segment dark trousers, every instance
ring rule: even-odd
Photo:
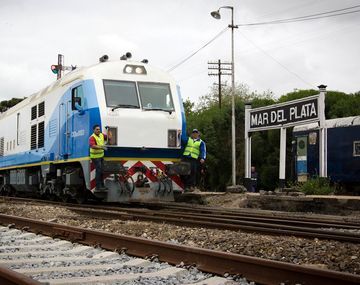
[[[104,187],[103,176],[103,168],[104,162],[103,158],[93,158],[91,159],[95,166],[96,172],[96,179],[95,177],[96,183],[96,188],[99,188]]]
[[[199,163],[198,160],[190,157],[183,157],[182,161],[189,162],[190,164],[191,170],[190,175],[184,176],[183,179],[184,184],[185,188],[191,187],[195,187],[196,186],[198,171],[198,167]]]

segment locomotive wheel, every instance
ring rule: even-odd
[[[161,188],[161,184],[160,180],[157,181],[158,185],[157,188],[155,190],[155,196],[158,196],[160,192]]]
[[[67,194],[63,194],[62,196],[61,194],[61,200],[62,202],[67,203],[71,201],[71,195]]]
[[[12,192],[13,192],[10,185],[6,184],[4,185],[0,188],[0,195],[3,196],[12,196],[11,193]]]
[[[16,196],[16,193],[15,189],[14,189],[8,184],[6,184],[3,186],[5,190],[4,193],[5,191],[5,196],[14,197]]]
[[[54,194],[51,193],[47,195],[47,198],[51,201],[57,201],[57,196]]]
[[[158,180],[159,186],[158,191],[158,195],[159,195],[163,196],[166,190],[166,185],[163,179],[159,179],[161,180]]]
[[[82,204],[86,203],[87,199],[87,197],[86,192],[85,192],[81,189],[82,190],[77,190],[77,192],[74,198],[75,198],[75,199],[78,204]]]
[[[53,184],[48,184],[44,186],[43,195],[44,196],[46,200],[55,201],[57,200],[57,197],[54,192],[54,188]]]
[[[130,175],[128,176],[120,176],[119,179],[120,189],[121,187],[121,193],[125,192],[126,193],[131,197],[135,189],[135,184],[133,179]]]
[[[133,196],[132,195],[135,189],[135,184],[133,178],[131,176],[127,176],[129,177],[126,177],[125,185],[126,189],[129,194],[129,196]]]
[[[0,191],[0,196],[5,196],[5,191],[4,186],[5,185],[1,186]]]
[[[173,189],[172,180],[168,178],[167,178],[165,182],[166,187],[168,195],[169,194],[173,191]]]

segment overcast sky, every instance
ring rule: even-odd
[[[211,17],[210,12],[224,5],[234,6],[236,24],[268,21],[296,17],[339,9],[360,4],[359,0],[241,0],[235,1],[223,0],[62,0],[0,0],[0,100],[28,96],[53,82],[57,78],[50,70],[51,64],[57,64],[57,53],[65,54],[65,64],[84,66],[96,63],[101,55],[108,54],[111,59],[117,59],[127,51],[132,52],[134,60],[147,58],[151,64],[168,70],[202,46],[227,26],[231,20],[230,10],[222,9],[220,21]],[[360,50],[360,12],[348,15],[296,23],[241,27],[235,31],[235,78],[237,83],[245,83],[254,91],[262,92],[268,90],[272,91],[276,97],[296,89],[316,88],[319,84],[328,84],[328,89],[349,92],[360,91],[359,76]],[[183,64],[171,72],[180,85],[183,97],[196,102],[200,96],[208,93],[216,77],[208,77],[208,61],[218,60],[229,61],[231,57],[231,35],[229,29],[209,45]]]

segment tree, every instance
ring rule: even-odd
[[[14,106],[19,103],[27,97],[23,97],[25,98],[13,98],[9,100],[4,100],[0,102],[0,113],[7,111],[8,109]]]
[[[187,117],[187,127],[189,132],[194,128],[199,129],[207,145],[208,156],[207,160],[208,170],[208,179],[209,189],[214,191],[224,190],[226,186],[231,184],[231,87],[224,87],[223,92],[222,109],[218,108],[217,88],[213,88],[209,94],[200,98],[199,104],[195,104],[189,100],[184,101],[185,110]],[[235,108],[236,120],[236,170],[237,182],[241,183],[244,176],[244,107],[245,103],[251,101],[253,108],[279,103],[310,96],[318,94],[319,91],[311,89],[292,92],[286,94],[277,99],[275,99],[270,91],[262,93],[251,91],[248,86],[243,84],[236,86]],[[278,181],[279,149],[279,130],[270,130],[268,131],[256,132],[252,134],[252,164],[256,167],[259,174],[259,187],[268,190],[276,188]],[[325,100],[326,108],[325,113],[327,119],[339,117],[360,115],[360,91],[353,94],[347,94],[343,92],[333,91],[328,91]],[[290,178],[294,170],[291,151],[292,143],[292,128],[287,129],[287,171],[286,176]]]

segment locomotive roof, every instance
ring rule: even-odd
[[[352,116],[350,117],[338,118],[326,120],[325,123],[326,128],[348,127],[351,126],[360,125],[360,116]],[[311,123],[303,125],[297,126],[294,127],[293,132],[312,130],[318,129],[319,127],[318,123]]]
[[[119,73],[119,72],[123,73],[123,68],[127,65],[131,65],[144,66],[149,73],[150,70],[151,74],[158,75],[163,77],[168,76],[166,72],[147,64],[140,62],[128,60],[118,60],[116,61],[111,61],[101,62],[90,66],[84,67],[79,67],[72,71],[66,74],[60,79],[55,81],[46,87],[35,93],[31,95],[16,105],[12,107],[6,111],[0,114],[0,119],[1,119],[19,110],[33,101],[40,99],[44,97],[49,93],[54,91],[58,88],[63,87],[68,84],[74,81],[78,80],[82,80],[88,78],[93,78],[96,76],[100,77],[103,75],[108,76],[110,70]]]

